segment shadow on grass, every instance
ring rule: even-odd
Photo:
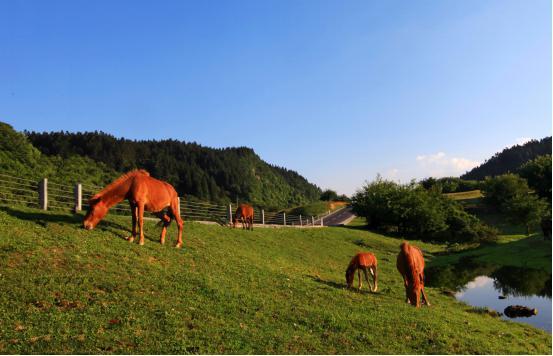
[[[365,283],[363,286],[365,289],[360,290],[355,287],[350,288],[348,289],[345,283],[338,283],[334,281],[330,281],[324,280],[318,277],[309,275],[305,275],[305,277],[307,277],[316,282],[336,289],[343,290],[351,291],[351,292],[363,294],[378,295],[378,291],[375,293],[368,291],[368,287]]]
[[[47,227],[49,223],[56,223],[70,225],[77,228],[82,228],[83,215],[79,214],[54,213],[50,212],[34,211],[26,211],[4,206],[0,206],[0,211],[3,211],[9,215],[18,219],[32,222],[43,227]],[[101,221],[96,228],[98,230],[107,231],[114,234],[123,239],[127,239],[127,236],[121,236],[121,230],[126,231],[130,237],[131,230],[130,229],[131,225],[130,221],[128,226],[124,226],[118,223],[111,221]],[[153,241],[156,240],[152,238],[147,238]]]

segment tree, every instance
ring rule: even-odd
[[[508,215],[509,220],[515,224],[520,224],[526,226],[526,234],[529,235],[531,226],[538,224],[549,209],[548,203],[532,194],[526,194],[522,195],[518,195],[506,202],[505,209]]]
[[[327,201],[332,201],[337,200],[338,196],[338,194],[334,191],[330,189],[326,189],[328,190],[323,191],[320,196],[320,200]]]
[[[530,187],[542,198],[546,198],[551,204],[552,184],[552,162],[551,155],[542,155],[527,163],[522,166],[519,172],[520,176],[526,179]]]
[[[530,190],[526,181],[526,180],[515,174],[510,173],[491,178],[489,177],[485,180],[482,191],[484,196],[484,201],[490,205],[495,207],[501,211],[505,211],[508,202],[515,197],[529,194]]]

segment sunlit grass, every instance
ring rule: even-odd
[[[471,308],[432,288],[427,290],[433,306],[416,309],[405,303],[402,281],[395,267],[395,259],[401,240],[353,228],[281,229],[261,228],[251,231],[191,223],[185,225],[185,248],[181,250],[173,248],[176,230],[173,225],[168,233],[169,241],[164,247],[157,242],[160,229],[154,222],[145,222],[147,238],[144,247],[129,243],[122,238],[129,234],[130,221],[128,217],[109,216],[93,232],[80,229],[80,217],[69,214],[16,208],[0,208],[0,353],[154,353],[346,353],[350,354],[399,353],[451,353],[458,354],[551,353],[551,335],[527,325],[505,322],[489,316],[469,312]],[[379,292],[375,294],[345,289],[344,273],[351,256],[359,250],[371,250],[379,259]],[[429,258],[444,250],[445,246],[416,242]]]

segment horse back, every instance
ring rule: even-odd
[[[356,262],[358,266],[365,267],[369,267],[376,266],[377,264],[377,260],[373,253],[367,252],[362,252],[364,253],[359,253],[355,255],[352,262]]]
[[[146,175],[138,175],[133,179],[128,199],[135,201],[141,201],[155,209],[156,208],[163,208],[171,204],[172,200],[176,198],[177,194],[173,186],[166,182],[164,182]]]
[[[253,207],[247,204],[241,204],[238,208],[236,212],[236,216],[239,217],[248,218],[252,218],[254,214]]]

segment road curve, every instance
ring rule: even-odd
[[[323,218],[323,225],[326,226],[336,226],[344,224],[348,222],[354,217],[356,216],[352,211],[352,207],[347,207],[343,209],[342,209],[331,214]]]

